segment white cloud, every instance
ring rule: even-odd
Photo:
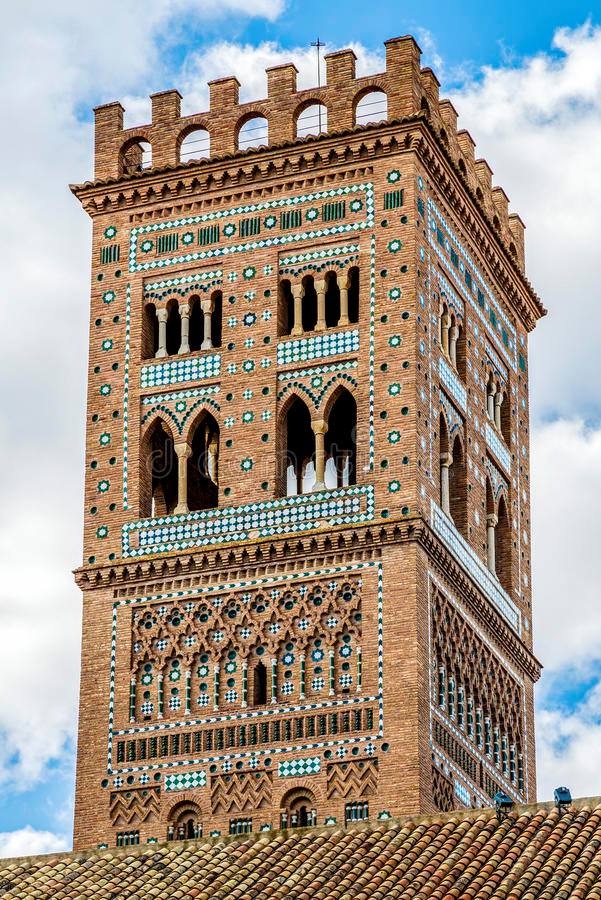
[[[599,613],[599,585],[601,581],[601,556],[599,549],[601,518],[599,503],[601,495],[601,430],[587,428],[581,420],[559,421],[537,425],[533,433],[532,466],[534,629],[536,650],[547,669],[553,672],[568,666],[582,668],[601,656],[601,617]]]
[[[69,849],[70,845],[68,837],[48,831],[37,830],[29,826],[10,832],[0,832],[0,858],[16,857],[63,852]]]
[[[267,92],[266,68],[289,62],[294,63],[299,71],[298,80],[299,90],[317,86],[317,61],[315,49],[310,47],[284,48],[274,42],[263,42],[257,46],[249,44],[241,45],[226,41],[221,41],[189,56],[183,68],[180,89],[184,95],[184,106],[186,115],[208,109],[208,90],[206,85],[209,80],[230,75],[236,76],[241,84],[240,94],[242,102],[264,98]],[[383,53],[371,51],[359,43],[349,44],[357,56],[357,75],[361,75],[385,70],[385,59]],[[321,81],[325,82],[325,54],[339,48],[327,43],[322,50],[321,69]]]
[[[537,722],[538,754],[538,795],[541,800],[552,799],[554,788],[566,784],[574,797],[598,796],[601,789],[599,774],[601,770],[601,683],[597,683],[584,700],[572,710],[566,710],[542,707],[538,711]]]
[[[498,68],[484,67],[481,79],[469,82],[453,96],[461,116],[461,126],[471,130],[480,156],[486,157],[512,200],[512,207],[521,213],[527,224],[526,241],[528,275],[550,310],[550,316],[540,324],[532,342],[531,365],[534,408],[539,414],[545,411],[570,417],[576,411],[598,410],[597,349],[601,340],[601,320],[598,314],[598,237],[601,232],[601,168],[597,162],[601,151],[601,28],[586,24],[576,29],[559,29],[555,35],[553,52],[541,53],[529,59]]]
[[[539,798],[551,799],[554,787],[567,782],[574,796],[598,795],[601,790],[601,683],[598,679],[601,656],[601,623],[598,586],[601,581],[601,556],[598,550],[600,529],[599,498],[601,494],[601,429],[588,429],[581,420],[541,423],[533,432],[532,470],[535,650],[546,668],[537,689],[537,745]],[[581,700],[582,685],[592,684],[587,696]]]

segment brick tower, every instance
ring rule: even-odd
[[[523,227],[466,131],[457,131],[457,114],[449,100],[439,100],[436,76],[420,66],[420,50],[411,37],[386,42],[386,72],[357,79],[352,50],[328,54],[326,86],[298,92],[293,64],[267,70],[267,99],[240,105],[235,77],[210,82],[210,111],[182,118],[177,90],[152,96],[152,124],[123,130],[123,107],[115,102],[96,109],[95,180],[72,188],[93,222],[84,563],[75,575],[85,597],[74,846],[117,845],[486,805],[500,788],[517,801],[535,800],[533,686],[541,668],[532,653],[527,335],[545,310],[525,277]]]

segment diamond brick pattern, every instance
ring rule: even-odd
[[[283,761],[278,764],[278,775],[281,777],[296,777],[315,774],[319,773],[321,769],[321,757],[310,757]]]
[[[176,774],[167,775],[165,778],[165,790],[168,792],[181,791],[205,786],[207,781],[206,771],[196,771],[194,772],[180,772]]]
[[[277,361],[279,365],[322,359],[322,358],[344,354],[354,353],[359,350],[359,329],[354,329],[349,331],[328,333],[308,338],[300,338],[279,343],[277,353]]]
[[[174,360],[163,363],[146,365],[141,368],[140,377],[140,385],[142,389],[164,386],[209,378],[215,378],[219,376],[221,369],[221,354],[212,354],[183,360]]]

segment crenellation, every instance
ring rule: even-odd
[[[513,239],[513,245],[515,248],[515,256],[521,270],[524,271],[525,267],[525,225],[519,214],[514,212],[509,214],[508,220],[510,229]],[[512,244],[510,244],[510,253],[512,250]]]
[[[419,105],[424,109],[424,98],[428,105],[427,110],[429,114],[436,122],[440,117],[440,112],[439,107],[440,99],[439,95],[440,83],[436,75],[430,67],[422,68],[420,73],[423,93],[422,103]]]
[[[291,63],[287,63],[271,67],[266,69],[268,99],[275,102],[288,99],[289,97],[297,92],[297,82],[298,70],[295,64]]]
[[[326,65],[326,83],[329,88],[344,87],[356,79],[356,55],[352,49],[345,49],[326,54],[324,58]]]

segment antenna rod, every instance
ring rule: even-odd
[[[319,89],[321,86],[321,80],[320,71],[321,73],[320,62],[321,58],[320,53],[321,48],[326,45],[321,42],[319,36],[316,42],[312,42],[311,46],[316,48],[317,54],[317,65],[318,87]],[[322,106],[321,101],[318,106],[318,112],[319,134],[321,134],[322,130]]]

